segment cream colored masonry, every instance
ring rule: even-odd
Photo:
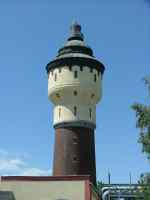
[[[61,199],[72,200],[85,200],[85,181],[3,181],[1,182],[0,183],[0,191],[9,191],[13,192],[14,196],[15,196],[15,200],[57,200]]]
[[[84,66],[82,72],[79,66],[72,66],[71,70],[69,70],[69,67],[65,66],[63,67],[54,69],[54,70],[49,72],[48,83],[48,92],[49,98],[53,103],[55,107],[54,108],[54,125],[57,124],[64,122],[73,122],[82,120],[88,122],[95,124],[96,122],[96,104],[100,101],[101,97],[102,89],[101,73],[98,74],[98,71],[95,69],[91,72],[89,67]]]

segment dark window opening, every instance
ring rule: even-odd
[[[77,96],[77,91],[74,91],[74,96]]]
[[[89,110],[90,120],[92,117],[92,109],[90,107]]]
[[[76,117],[77,113],[77,108],[78,107],[74,106],[74,114]]]
[[[83,66],[80,66],[80,71],[83,71]]]
[[[59,93],[56,93],[56,97],[59,98],[60,98],[60,97]]]
[[[77,78],[78,76],[78,71],[74,71],[74,78]]]
[[[94,81],[96,82],[97,81],[97,77],[95,73],[94,75]]]
[[[59,73],[61,73],[61,68],[59,68]]]
[[[79,162],[79,160],[77,156],[73,156],[72,161],[75,162]]]
[[[55,82],[57,79],[57,74],[55,74],[54,79]]]
[[[70,64],[69,69],[71,72],[72,70],[72,66]]]
[[[78,138],[77,137],[73,137],[73,144],[78,144]]]
[[[93,72],[93,68],[91,66],[90,71],[91,72]]]
[[[91,98],[93,99],[95,95],[96,94],[91,94]]]
[[[61,116],[61,108],[59,108],[59,120]]]

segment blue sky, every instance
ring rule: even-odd
[[[150,2],[145,0],[118,0],[110,1],[106,0],[66,1],[15,1],[1,0],[0,5],[0,88],[1,93],[0,102],[0,175],[25,175],[29,174],[38,175],[49,174],[51,173],[53,157],[54,131],[52,125],[52,104],[48,101],[47,92],[47,75],[45,69],[46,64],[55,57],[58,48],[62,47],[66,40],[69,34],[69,27],[73,20],[80,22],[87,42],[93,49],[96,57],[104,63],[106,69],[103,80],[103,97],[102,102],[98,104],[97,111],[96,148],[97,178],[107,182],[107,172],[110,171],[112,182],[129,182],[129,172],[131,172],[133,182],[137,181],[141,172],[149,171],[150,165],[145,157],[141,152],[141,146],[137,143],[138,137],[138,131],[135,127],[135,115],[130,106],[135,102],[149,103],[148,95],[142,79],[146,75],[150,75],[150,58],[149,54],[150,50]]]

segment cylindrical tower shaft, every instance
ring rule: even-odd
[[[90,175],[91,179],[91,182],[96,183],[96,176],[95,155],[95,146],[94,129],[87,128],[83,127],[67,127],[63,128],[56,128],[55,131],[56,134],[55,139],[54,163],[53,170],[53,175]]]

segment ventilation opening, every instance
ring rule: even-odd
[[[91,95],[92,100],[95,96],[95,94],[91,94]]]
[[[83,66],[80,66],[80,71],[83,71]]]
[[[98,81],[97,80],[97,77],[95,73],[94,75],[94,82]]]
[[[74,96],[77,96],[77,91],[72,92],[74,93]]]
[[[78,71],[74,71],[74,78],[77,78],[78,76]]]
[[[73,144],[78,144],[78,139],[75,135],[73,138]]]
[[[59,108],[59,120],[61,117],[61,108]]]
[[[72,71],[72,66],[69,66],[69,70]]]
[[[60,98],[60,94],[58,93],[56,93],[56,97],[59,98]]]
[[[89,108],[89,114],[91,120],[92,118],[92,110],[93,109]]]
[[[74,114],[76,117],[77,113],[77,108],[78,107],[74,106]]]
[[[79,160],[77,156],[76,155],[72,157],[72,162],[77,163],[79,162]]]
[[[55,74],[54,79],[55,82],[57,79],[57,74]]]

